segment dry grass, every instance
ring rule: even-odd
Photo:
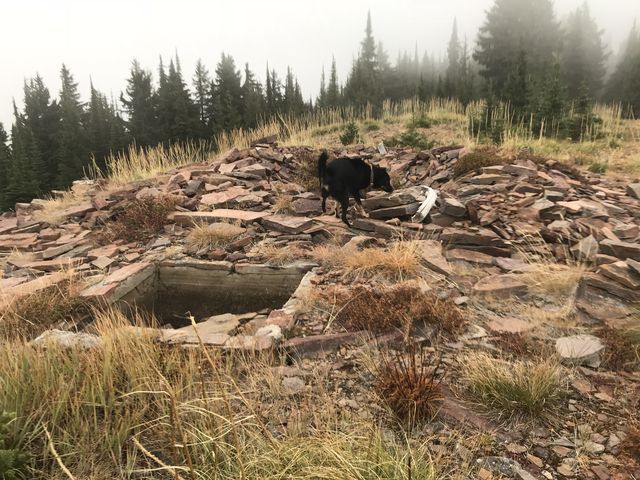
[[[477,353],[467,356],[462,362],[462,379],[468,390],[469,394],[481,403],[495,411],[501,416],[509,417],[515,414],[536,415],[540,414],[557,400],[560,394],[560,368],[557,363],[549,359],[539,360],[509,362],[504,360],[495,359],[484,353]]]
[[[625,431],[626,437],[621,446],[624,452],[633,458],[638,462],[640,462],[640,423],[637,418],[630,422]]]
[[[87,199],[71,191],[65,191],[62,195],[54,197],[46,198],[44,203],[41,209],[35,211],[33,216],[34,220],[52,225],[58,225],[64,222],[67,218],[64,213],[64,210],[72,207],[80,205],[83,201],[87,201]]]
[[[603,364],[614,371],[634,371],[640,364],[640,326],[632,324],[634,323],[617,328],[613,328],[606,326],[596,332],[603,342],[605,346],[603,357]]]
[[[24,338],[28,339],[33,338],[49,328],[53,328],[64,322],[72,323],[89,313],[89,303],[79,295],[84,285],[79,278],[69,273],[68,278],[56,284],[34,293],[22,296],[16,296],[5,298],[0,306],[0,341],[9,341]]]
[[[441,362],[437,361],[432,362],[431,356],[426,354],[424,350],[414,346],[405,354],[383,354],[375,373],[376,379],[374,389],[381,402],[387,406],[396,419],[410,431],[417,425],[432,420],[436,413],[441,399],[440,385],[441,377],[438,371]]]
[[[258,248],[257,252],[266,264],[274,266],[282,266],[296,262],[301,260],[308,256],[309,252],[296,245],[275,245],[271,243],[263,243]]]
[[[556,297],[564,297],[571,296],[575,291],[585,271],[585,267],[581,265],[565,265],[546,263],[535,264],[536,267],[526,272],[519,277],[524,283],[528,284],[530,291],[540,294]]]
[[[497,155],[494,151],[477,151],[468,154],[462,158],[458,160],[454,167],[454,175],[458,177],[470,172],[480,173],[482,167],[505,164],[505,160]]]
[[[279,193],[276,197],[274,203],[274,213],[279,214],[289,214],[294,213],[292,196],[284,193]]]
[[[409,335],[416,324],[435,326],[439,330],[449,334],[458,331],[465,321],[461,311],[449,300],[440,299],[433,293],[421,291],[415,284],[407,282],[390,288],[377,286],[370,287],[361,285],[354,287],[343,293],[339,302],[342,306],[336,316],[336,321],[352,331],[365,330],[374,333],[381,333],[393,330],[399,330]]]
[[[120,212],[116,219],[107,226],[105,233],[106,237],[111,241],[118,239],[129,241],[145,241],[153,237],[162,232],[164,227],[168,222],[167,216],[173,211],[176,204],[175,199],[169,196],[162,196],[156,198],[150,197],[146,197],[132,201],[129,205]]]
[[[315,260],[328,267],[340,269],[348,276],[354,278],[380,278],[392,281],[401,281],[418,276],[424,271],[419,252],[419,243],[409,240],[398,240],[391,243],[386,249],[376,248],[366,248],[359,250],[352,248],[342,248],[330,245],[321,245],[313,250],[312,255]]]
[[[184,143],[182,144],[174,144],[169,147],[162,146],[143,148],[131,145],[127,151],[116,155],[112,155],[108,158],[106,171],[102,171],[94,164],[90,173],[93,178],[108,178],[110,189],[116,189],[135,181],[151,178],[177,167],[207,161],[211,153],[210,145],[203,143]]]
[[[0,345],[0,405],[17,414],[10,431],[17,447],[31,455],[29,479],[84,478],[88,479],[165,478],[183,479],[282,478],[343,478],[348,480],[427,479],[440,478],[440,465],[436,463],[428,442],[408,442],[384,436],[380,426],[338,409],[317,409],[318,404],[331,404],[326,382],[313,383],[309,391],[300,397],[283,396],[273,385],[264,381],[273,365],[273,358],[247,355],[218,355],[203,348],[187,349],[165,347],[150,336],[135,333],[126,327],[130,323],[119,312],[97,312],[96,330],[101,339],[101,346],[88,350],[67,350],[53,346],[40,350],[20,342]],[[285,427],[276,419],[287,411]]]
[[[300,151],[295,163],[293,171],[293,181],[303,187],[307,191],[318,191],[320,187],[319,185],[318,172],[318,163],[319,153],[306,151]]]
[[[203,223],[195,223],[185,240],[185,244],[190,251],[200,252],[204,252],[221,247],[225,247],[231,242],[246,231],[246,230],[238,225],[224,222],[207,224]]]

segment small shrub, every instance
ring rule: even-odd
[[[89,313],[90,303],[79,295],[83,284],[73,278],[34,293],[9,300],[4,306],[0,307],[0,338],[8,339],[33,338],[46,330],[66,321],[76,320]]]
[[[602,340],[605,346],[603,357],[603,364],[614,371],[633,371],[640,363],[640,330],[630,327],[618,329],[609,327],[603,327],[596,333]]]
[[[306,190],[311,191],[315,189],[319,189],[318,172],[318,160],[319,154],[314,152],[302,151],[298,156],[295,163],[295,167],[293,170],[293,181],[298,184]]]
[[[185,243],[189,250],[195,252],[205,252],[218,247],[226,247],[232,241],[240,235],[246,230],[238,225],[222,222],[221,223],[205,224],[195,224],[193,228],[186,238]]]
[[[348,297],[342,299],[343,306],[337,315],[336,320],[347,328],[353,330],[366,330],[373,333],[381,333],[396,329],[409,334],[415,324],[426,324],[436,326],[439,330],[449,333],[456,331],[464,324],[464,318],[460,310],[449,300],[442,300],[431,293],[422,291],[416,286],[409,283],[405,283],[391,288],[380,287],[372,288],[360,285],[349,290]]]
[[[410,129],[421,128],[426,128],[424,129],[430,128],[433,124],[431,120],[422,114],[420,117],[414,118],[408,123],[407,127]]]
[[[394,136],[384,142],[388,147],[406,147],[415,148],[421,150],[431,149],[435,145],[435,141],[430,141],[413,126],[398,136]]]
[[[305,257],[308,252],[295,245],[275,245],[270,243],[261,245],[258,249],[258,253],[265,263],[272,266],[281,266],[293,263]]]
[[[346,125],[342,135],[340,135],[340,140],[343,145],[350,145],[355,143],[360,140],[358,126],[352,121]]]
[[[441,380],[438,375],[439,360],[431,364],[429,356],[425,354],[423,349],[413,346],[406,355],[398,353],[394,355],[383,354],[376,372],[375,392],[380,399],[400,422],[408,425],[410,430],[417,424],[432,420],[436,413],[441,398],[440,384]]]
[[[608,163],[605,161],[602,162],[598,161],[594,161],[589,165],[588,170],[593,173],[602,174],[606,173],[608,169]]]
[[[640,463],[640,424],[637,419],[630,422],[625,431],[626,437],[622,443],[622,447],[623,451]]]
[[[289,214],[294,212],[293,205],[292,206],[293,200],[291,196],[286,194],[277,194],[274,204],[274,212],[277,214]]]
[[[110,240],[121,239],[127,241],[145,241],[162,232],[164,227],[168,222],[167,215],[173,211],[176,204],[176,199],[168,196],[161,196],[156,198],[150,197],[146,197],[132,201],[127,207],[122,210],[116,218],[109,226],[107,230],[107,236]]]
[[[9,437],[9,425],[15,418],[15,414],[10,414],[3,411],[0,415],[0,478],[4,480],[16,480],[25,478],[28,459],[28,455],[20,450],[12,447]]]
[[[536,357],[542,353],[542,346],[530,337],[521,333],[501,333],[492,341],[504,352],[508,353],[514,357],[518,358],[519,357],[532,358]]]
[[[494,153],[489,151],[476,151],[468,154],[458,160],[454,167],[454,174],[457,178],[470,172],[480,173],[481,168],[505,163],[505,161]]]
[[[551,360],[546,359],[542,360],[522,361],[511,362],[495,359],[484,353],[478,353],[467,356],[462,363],[462,376],[471,396],[475,397],[479,402],[494,410],[501,416],[510,416],[516,414],[534,415],[539,414],[559,397],[560,387],[560,370],[558,365]]]
[[[380,130],[380,125],[377,123],[372,121],[368,121],[366,122],[365,123],[365,131],[369,132],[376,131]]]

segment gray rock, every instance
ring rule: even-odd
[[[637,199],[640,199],[640,183],[633,183],[628,185],[626,191],[627,195]]]
[[[60,347],[66,349],[83,349],[87,350],[97,348],[103,345],[101,338],[95,335],[84,333],[77,333],[53,329],[44,332],[30,343],[34,346],[39,347]]]
[[[282,386],[286,394],[291,395],[295,395],[303,392],[305,388],[305,382],[299,377],[286,377],[282,379]]]
[[[449,197],[442,200],[442,204],[440,210],[442,214],[461,218],[466,216],[467,212],[465,205],[460,202],[454,198]]]
[[[600,365],[600,354],[605,348],[598,337],[591,335],[584,335],[583,334],[558,338],[555,345],[556,351],[560,357],[563,363],[575,365],[584,365],[596,368]]]
[[[584,238],[577,243],[570,249],[577,261],[593,263],[595,260],[599,249],[599,245],[597,241],[592,235],[588,235],[590,236]]]

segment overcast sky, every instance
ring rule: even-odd
[[[374,36],[382,41],[393,62],[399,51],[417,49],[443,54],[451,31],[453,19],[457,17],[460,30],[473,43],[478,28],[484,20],[484,12],[493,4],[493,0],[182,0],[0,0],[0,120],[8,130],[12,121],[12,97],[21,107],[23,80],[39,72],[53,95],[57,96],[60,86],[58,77],[61,64],[65,62],[74,75],[84,99],[88,96],[90,75],[99,90],[118,97],[125,84],[131,61],[135,57],[155,74],[160,54],[165,59],[178,52],[186,82],[190,83],[196,60],[201,57],[211,72],[223,51],[232,55],[240,68],[246,61],[263,82],[266,61],[283,77],[289,64],[299,79],[305,98],[317,96],[322,66],[329,72],[332,55],[336,58],[339,80],[344,80],[363,35],[367,10],[371,11]],[[640,19],[640,0],[588,0],[593,15],[605,31],[604,38],[614,53],[626,37],[635,18]],[[584,0],[555,0],[556,11],[561,19]]]

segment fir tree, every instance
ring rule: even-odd
[[[361,43],[361,47],[358,58],[353,64],[353,68],[345,86],[345,95],[347,100],[356,105],[361,106],[368,104],[375,106],[379,106],[382,101],[382,91],[378,67],[376,60],[376,46],[372,31],[371,15],[369,11],[367,18],[367,23],[365,31],[365,37]]]
[[[500,95],[500,99],[516,104],[522,103],[522,92],[512,87],[522,82],[522,67],[525,63],[527,68],[525,82],[536,82],[544,78],[554,61],[554,55],[558,52],[561,45],[559,27],[554,17],[552,0],[495,0],[479,33],[474,58],[481,66],[480,74],[493,85],[494,91]]]
[[[195,103],[198,113],[199,126],[198,129],[198,135],[202,138],[207,138],[211,135],[209,129],[210,119],[207,113],[210,100],[210,86],[212,81],[210,77],[209,72],[200,59],[198,59],[192,83],[194,90],[194,97]]]
[[[61,71],[60,112],[60,123],[59,144],[57,152],[58,162],[58,186],[65,187],[82,175],[84,167],[88,164],[89,154],[82,120],[84,113],[77,87],[72,75],[63,63]]]
[[[8,141],[8,136],[2,124],[0,122],[0,211],[7,210],[13,206],[5,200],[5,191],[8,185],[8,174],[11,163],[11,152],[7,143]]]
[[[241,91],[242,99],[242,126],[245,128],[254,128],[257,124],[259,117],[263,115],[264,109],[264,99],[262,93],[262,87],[249,68],[249,64],[245,62],[244,80]]]
[[[640,113],[640,33],[637,28],[635,21],[631,30],[615,70],[608,82],[607,87],[606,98],[611,101],[621,102],[625,107],[625,113],[632,117],[637,117]]]
[[[170,142],[178,142],[199,136],[199,117],[197,107],[192,100],[181,73],[179,59],[176,54],[175,62],[171,59],[167,73],[165,74],[161,63],[160,68],[161,81],[157,93],[157,112],[158,126],[162,140]]]
[[[126,97],[121,94],[120,98],[128,117],[127,126],[129,133],[138,146],[143,146],[155,145],[158,141],[158,136],[156,114],[156,106],[151,73],[143,70],[137,60],[133,60],[129,79],[127,80]]]
[[[458,36],[457,21],[455,18],[454,21],[452,31],[447,50],[447,56],[448,64],[445,79],[445,88],[447,96],[454,97],[459,94],[461,77],[461,48]]]
[[[340,105],[340,93],[338,84],[335,57],[333,57],[331,71],[330,75],[329,84],[327,88],[327,106],[334,108]]]
[[[24,112],[23,119],[25,126],[32,131],[40,158],[35,160],[37,165],[43,165],[42,172],[38,172],[43,176],[39,180],[39,188],[45,191],[52,189],[56,185],[57,165],[57,142],[60,125],[60,109],[55,100],[51,101],[49,92],[39,74],[24,84]]]
[[[564,81],[567,85],[567,94],[570,99],[576,99],[580,95],[583,85],[587,87],[588,95],[592,98],[596,98],[601,92],[606,71],[605,65],[606,55],[602,40],[602,32],[590,14],[587,3],[585,3],[569,15],[562,58],[563,74]]]
[[[121,150],[125,148],[127,141],[122,120],[118,115],[113,104],[108,101],[105,95],[95,89],[91,81],[90,88],[90,99],[86,115],[86,133],[90,150],[95,160],[96,164],[101,171],[105,171],[106,167],[106,161],[110,154]]]
[[[327,103],[326,95],[327,97],[326,84],[324,65],[322,68],[321,79],[320,89],[318,97],[316,101],[316,108],[325,108]]]
[[[241,93],[241,79],[240,72],[236,70],[235,63],[232,57],[223,53],[220,61],[216,67],[216,76],[215,83],[212,94],[214,132],[218,132],[227,131],[241,126],[242,119],[241,114],[242,110]]]
[[[6,184],[4,191],[4,202],[10,206],[18,202],[28,202],[39,193],[38,176],[42,166],[37,164],[40,156],[32,130],[26,124],[24,116],[19,113],[14,102],[14,122],[11,135],[11,153],[10,161],[7,167]]]

